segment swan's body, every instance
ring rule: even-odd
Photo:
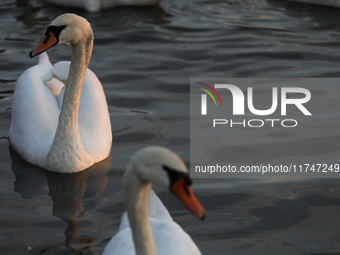
[[[158,4],[161,0],[71,0],[73,1],[67,0],[45,0],[46,2],[62,6],[71,7],[82,8],[90,12],[96,12],[102,10],[100,9],[104,9],[116,6],[141,6]]]
[[[150,192],[148,202],[148,212],[149,216],[148,219],[154,240],[158,255],[166,254],[167,255],[200,255],[201,253],[191,238],[177,223],[173,221],[167,210],[159,199],[151,189]],[[119,229],[119,231],[111,240],[106,247],[103,255],[136,255],[134,244],[133,245],[132,233],[127,213],[124,213]]]
[[[18,78],[13,96],[12,117],[9,136],[12,147],[22,158],[31,163],[54,172],[79,172],[108,157],[111,149],[112,137],[110,120],[105,95],[101,84],[93,72],[87,69],[92,50],[93,39],[91,27],[86,20],[73,14],[64,14],[54,20],[47,30],[45,40],[33,51],[32,55],[37,55],[57,43],[61,44],[72,45],[72,62],[60,62],[52,66],[45,52],[40,56],[39,64],[28,69]],[[59,35],[48,33],[50,27],[63,27]],[[67,80],[65,87],[62,82]],[[53,38],[58,40],[50,42]]]
[[[340,8],[340,1],[338,0],[292,0],[298,2],[314,4],[318,5],[322,5],[336,7]]]
[[[123,216],[118,233],[113,237],[104,250],[103,255],[167,255],[197,255],[201,254],[199,250],[188,234],[176,223],[172,219],[167,210],[162,203],[150,188],[152,182],[169,189],[199,218],[205,218],[205,212],[195,197],[190,187],[190,179],[187,174],[187,170],[183,162],[175,154],[170,151],[160,147],[148,147],[138,152],[133,158],[129,164],[124,177],[124,193],[127,212]]]

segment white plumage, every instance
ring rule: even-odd
[[[73,45],[73,54],[72,59],[73,67],[72,73],[69,77],[70,61],[59,62],[52,66],[45,52],[40,55],[38,64],[28,69],[18,78],[13,96],[11,125],[9,132],[10,143],[15,151],[25,160],[48,170],[56,172],[79,172],[108,157],[111,149],[112,135],[110,120],[105,95],[101,84],[94,73],[88,69],[85,58],[89,60],[92,50],[92,44],[89,49],[78,43],[80,45]],[[67,44],[64,38],[84,37],[89,36],[74,32],[80,30],[92,33],[91,27],[86,20],[73,14],[66,14],[58,17],[51,25],[58,26],[65,23],[68,27],[60,34],[59,43]],[[79,54],[84,51],[87,54]],[[65,87],[62,81],[66,81]]]
[[[176,176],[188,176],[186,167],[179,157],[167,149],[159,147],[148,147],[139,151],[132,159],[129,164],[124,177],[124,190],[125,204],[128,210],[123,215],[118,233],[112,238],[105,248],[103,255],[166,255],[201,255],[201,253],[191,238],[177,223],[173,221],[168,211],[150,187],[151,182],[163,187],[171,190],[195,215],[201,219],[205,217],[205,212],[193,194],[189,185],[180,178],[174,180],[172,174]],[[173,169],[171,174],[163,169]]]
[[[158,255],[200,255],[201,253],[191,238],[177,223],[173,221],[168,211],[154,192],[150,190],[148,202],[148,210],[149,216],[148,218]],[[123,215],[121,223],[119,228],[119,232],[112,238],[105,248],[103,255],[136,255],[135,248],[133,243],[132,234],[128,218],[127,211]]]

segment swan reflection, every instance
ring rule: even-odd
[[[12,170],[15,176],[14,191],[20,193],[23,199],[32,199],[40,195],[49,195],[53,202],[52,214],[56,217],[63,220],[67,223],[67,227],[65,231],[65,246],[69,248],[76,254],[82,254],[82,251],[91,248],[94,241],[93,237],[85,236],[80,241],[80,247],[74,248],[72,244],[77,235],[79,229],[77,219],[80,214],[85,210],[81,200],[86,199],[86,211],[104,203],[109,198],[100,198],[100,194],[106,187],[108,180],[106,174],[110,169],[112,165],[112,157],[98,163],[90,168],[81,172],[69,174],[64,174],[49,172],[28,163],[23,160],[10,148],[10,155],[12,162]]]

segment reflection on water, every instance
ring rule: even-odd
[[[14,151],[10,146],[10,156],[12,160],[12,170],[15,176],[15,182],[14,191],[20,193],[23,199],[32,199],[37,196],[49,194],[53,202],[52,214],[56,217],[63,220],[67,223],[67,228],[64,233],[65,235],[65,246],[69,248],[76,254],[81,254],[86,249],[90,249],[94,241],[93,237],[87,236],[83,237],[80,241],[82,246],[78,248],[73,247],[72,242],[76,237],[79,229],[77,219],[80,213],[84,211],[82,200],[86,191],[91,194],[91,198],[96,198],[105,188],[108,182],[106,174],[110,169],[112,165],[112,158],[110,157],[86,170],[78,173],[64,174],[50,172],[28,163],[21,159]],[[99,206],[108,199],[92,199],[95,201],[92,206]],[[93,174],[95,178],[91,178],[89,183],[87,180],[90,174]]]

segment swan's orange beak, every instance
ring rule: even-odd
[[[45,36],[43,40],[34,50],[30,52],[29,56],[32,58],[35,56],[40,54],[48,49],[53,46],[57,44],[58,44],[58,40],[56,38],[53,33],[50,32],[47,36]]]
[[[177,181],[171,186],[171,190],[182,202],[195,216],[202,220],[204,219],[206,215],[206,211],[205,210],[201,205],[195,196],[190,186],[186,183],[184,179],[180,179]]]

